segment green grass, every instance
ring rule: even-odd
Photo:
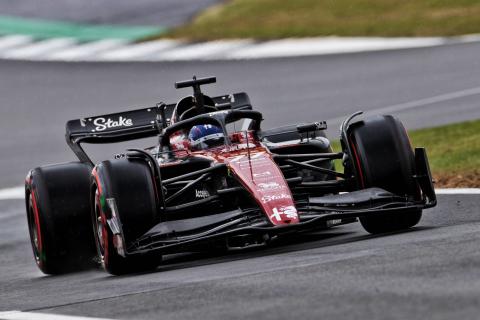
[[[439,173],[465,173],[480,169],[480,121],[467,122],[430,129],[425,129],[411,132],[410,137],[414,146],[425,146],[428,152],[432,169]]]
[[[426,129],[410,131],[409,136],[414,147],[425,147],[428,153],[431,169],[438,186],[459,187],[480,187],[480,120],[476,120],[457,124],[449,125]],[[332,145],[335,151],[340,151],[340,145],[338,141],[334,141]],[[336,163],[336,168],[342,168],[340,162]]]
[[[480,33],[480,2],[476,0],[315,0],[232,0],[208,9],[195,18],[191,23],[173,30],[167,34],[168,37],[185,38],[192,40],[207,40],[229,38],[245,38],[268,39],[291,37],[334,36],[385,36],[389,37],[406,36],[449,36],[476,33]]]

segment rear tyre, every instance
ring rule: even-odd
[[[28,226],[34,257],[37,265],[44,274],[59,274],[76,271],[94,266],[94,256],[95,250],[93,234],[90,227],[89,182],[91,167],[82,163],[75,162],[35,168],[27,176],[25,187],[25,194]]]
[[[130,244],[155,225],[157,214],[157,205],[155,187],[150,168],[145,161],[138,159],[117,159],[103,162],[94,169],[91,186],[92,219],[98,255],[106,271],[112,274],[117,275],[145,271],[155,269],[161,261],[161,256],[143,255],[127,256],[123,254]],[[119,233],[112,230],[112,220],[116,220],[116,224],[119,228]],[[113,201],[116,209],[115,214],[112,209]]]
[[[349,134],[352,152],[352,161],[358,173],[359,188],[378,187],[399,195],[404,195],[413,200],[420,200],[420,190],[417,183],[413,177],[415,173],[415,161],[413,152],[405,129],[399,120],[391,116],[375,116],[353,124],[349,129]],[[415,226],[421,220],[422,210],[415,209],[396,213],[364,217],[360,218],[360,222],[366,231],[373,234],[395,231],[409,228]]]

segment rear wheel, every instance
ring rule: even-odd
[[[414,178],[415,172],[415,160],[408,136],[403,126],[399,120],[391,116],[375,116],[353,124],[349,129],[349,134],[352,152],[352,161],[358,173],[359,188],[378,187],[402,196],[406,196],[411,200],[420,200],[420,190]],[[422,215],[422,210],[415,209],[389,214],[361,217],[360,222],[366,231],[373,234],[406,229],[418,224]]]
[[[92,220],[98,255],[106,271],[112,274],[117,275],[150,270],[154,269],[161,262],[161,255],[141,255],[129,256],[125,254],[130,244],[155,225],[157,214],[155,187],[149,167],[144,160],[117,159],[103,162],[95,168],[92,180],[91,198],[92,204]]]
[[[89,186],[90,167],[82,163],[75,162],[37,168],[31,171],[27,177],[25,188],[26,192],[25,197],[29,232],[35,261],[40,270],[46,274],[58,274],[85,269],[94,265],[93,259],[95,250],[92,231],[90,227]]]

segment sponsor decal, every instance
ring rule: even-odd
[[[132,119],[122,117],[121,115],[117,120],[113,120],[109,118],[108,119],[102,118],[104,117],[97,118],[93,121],[95,128],[96,131],[103,131],[110,128],[121,127],[128,127],[133,126],[133,122]]]
[[[217,114],[226,114],[230,112],[230,110],[220,110],[222,111],[217,111],[208,113],[209,116],[213,116]]]
[[[291,196],[287,194],[281,193],[283,194],[273,195],[266,195],[261,198],[262,203],[266,204],[266,203],[277,200],[286,199],[291,199]]]
[[[240,155],[231,159],[232,162],[242,163],[246,163],[258,161],[267,161],[267,159],[263,158],[259,158],[264,155],[265,155],[265,152],[259,152],[255,153],[252,153],[250,157],[249,157],[246,155]]]
[[[271,162],[266,159],[262,158],[260,159],[254,159],[250,161],[242,161],[238,163],[239,168],[243,169],[248,168],[254,167],[256,169],[266,168],[270,168],[271,166]]]
[[[327,129],[327,125],[325,121],[321,121],[323,122],[315,122],[314,124],[316,128],[316,130],[322,130]]]
[[[269,182],[267,183],[259,183],[258,185],[259,191],[266,190],[277,190],[282,188],[283,186],[275,182]]]
[[[271,176],[273,174],[269,171],[264,171],[266,172],[258,173],[254,173],[253,176],[254,177],[256,178],[265,177]]]
[[[284,217],[288,219],[298,219],[297,209],[293,206],[284,206],[286,207],[274,208],[273,208],[272,212],[273,212],[270,216],[271,220],[275,219],[277,221],[282,221],[282,217]]]
[[[338,225],[342,223],[342,220],[340,219],[331,219],[333,220],[328,220],[326,223],[328,227]]]
[[[208,190],[204,189],[200,190],[196,189],[195,192],[195,196],[196,198],[200,198],[204,199],[209,197],[210,196],[210,192],[209,194]]]

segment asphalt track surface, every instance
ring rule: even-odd
[[[0,2],[0,14],[30,18],[35,18],[51,20],[60,20],[72,22],[91,24],[150,25],[170,27],[179,25],[190,19],[199,11],[220,1],[217,0],[111,0],[5,0]]]
[[[0,208],[0,311],[17,310],[111,318],[212,319],[237,318],[288,319],[292,318],[403,319],[477,319],[480,306],[480,254],[478,247],[480,224],[479,195],[440,195],[437,208],[426,211],[420,224],[410,231],[379,236],[369,236],[356,224],[339,227],[326,232],[298,236],[280,241],[270,248],[227,254],[172,256],[154,272],[114,278],[99,270],[55,277],[43,276],[33,264],[22,200],[1,200]],[[266,127],[295,122],[338,118],[359,109],[374,110],[393,106],[394,113],[404,120],[409,128],[425,127],[480,117],[479,96],[471,89],[480,87],[480,44],[466,44],[432,48],[305,58],[217,62],[117,64],[88,64],[0,62],[0,91],[1,129],[0,188],[21,185],[28,168],[41,164],[74,160],[64,141],[64,124],[68,119],[123,110],[131,106],[150,106],[159,100],[174,101],[189,91],[174,91],[173,82],[193,75],[217,75],[219,83],[206,88],[211,95],[243,90],[249,92],[253,103],[264,113]]]
[[[27,233],[26,221],[21,201],[1,201],[0,268],[0,310],[17,310],[111,318],[178,319],[293,319],[478,319],[478,309],[480,305],[480,253],[478,249],[480,238],[480,220],[478,208],[478,195],[458,196],[440,196],[440,206],[427,212],[419,226],[407,232],[376,236],[367,235],[358,224],[338,227],[327,232],[297,236],[269,248],[225,255],[194,255],[172,258],[152,273],[113,277],[100,270],[55,277],[43,276],[34,265]]]

